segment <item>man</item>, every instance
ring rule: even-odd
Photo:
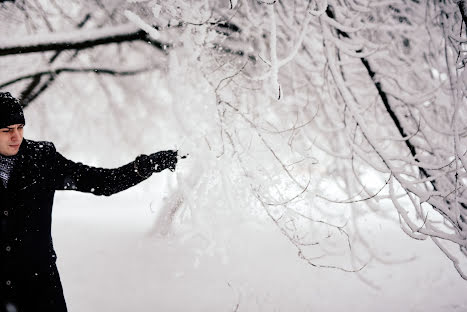
[[[117,169],[106,169],[87,166],[67,159],[57,152],[51,142],[39,142],[23,139],[23,129],[25,121],[20,102],[9,94],[0,92],[0,244],[0,305],[0,312],[62,312],[67,311],[60,280],[56,265],[56,256],[53,246],[51,234],[51,219],[54,194],[55,190],[73,190],[108,196],[133,186],[148,178],[152,173],[168,169],[174,172],[177,162],[177,151],[163,151],[148,155],[140,155],[132,162]]]

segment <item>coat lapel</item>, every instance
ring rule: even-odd
[[[31,161],[30,157],[27,152],[27,140],[23,140],[19,151],[15,165],[13,169],[7,186],[7,190],[21,190],[27,188],[34,180],[33,176],[36,174],[33,172],[26,172],[26,168],[32,168],[30,163]]]

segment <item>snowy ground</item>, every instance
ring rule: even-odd
[[[396,265],[370,264],[363,273],[379,285],[379,290],[370,287],[357,278],[356,274],[326,269],[315,269],[300,260],[293,249],[274,227],[256,223],[233,224],[223,231],[223,244],[211,246],[202,234],[194,235],[179,234],[164,238],[149,234],[155,215],[151,210],[151,198],[143,196],[141,190],[134,189],[108,198],[66,192],[56,193],[53,232],[61,275],[70,312],[119,311],[335,311],[467,311],[467,283],[458,276],[449,261],[428,241],[422,242],[411,240],[395,227],[387,229],[382,228],[374,238],[378,244],[399,247],[390,250],[392,257],[418,256],[415,261]]]

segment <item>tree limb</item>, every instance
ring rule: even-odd
[[[120,71],[107,68],[80,68],[62,67],[64,68],[59,68],[37,72],[29,74],[23,75],[8,81],[0,84],[0,89],[21,81],[24,80],[39,77],[45,75],[55,76],[62,73],[89,73],[104,74],[116,76],[125,76],[134,75],[151,70],[153,68],[147,68],[132,70]]]
[[[67,33],[57,33],[42,35],[26,36],[18,40],[4,41],[0,42],[0,56],[38,52],[71,50],[80,50],[94,47],[99,45],[135,41],[144,41],[163,51],[170,45],[161,42],[152,38],[144,31],[131,24],[126,24],[118,26],[101,28],[92,31],[88,30],[79,30]]]

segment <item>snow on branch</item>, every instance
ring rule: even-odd
[[[417,23],[424,23],[423,16],[431,14],[445,16],[440,24],[429,25],[434,29],[426,37],[439,36],[446,49],[441,53],[433,51],[429,62],[431,69],[430,76],[424,75],[421,64],[415,60],[420,50],[424,48],[424,41],[406,36],[401,27],[401,44],[388,52],[379,52],[366,56],[354,54],[355,48],[366,37],[379,39],[374,42],[383,42],[385,30],[371,29],[371,36],[362,36],[362,31],[357,29],[351,34],[329,20],[337,17],[330,9],[327,17],[321,16],[327,64],[340,99],[345,105],[350,127],[346,130],[355,156],[375,169],[375,158],[387,167],[386,172],[391,175],[389,186],[390,199],[400,218],[403,231],[414,239],[422,239],[429,237],[440,244],[440,248],[453,263],[460,275],[465,279],[467,270],[458,263],[464,255],[455,254],[443,247],[449,244],[459,245],[461,252],[467,248],[467,202],[464,179],[466,175],[465,142],[459,135],[465,120],[465,112],[460,104],[465,100],[465,91],[456,80],[451,49],[455,51],[457,47],[448,46],[452,29],[458,29],[460,18],[454,16],[452,5],[435,5],[426,7],[427,12],[419,15],[403,15],[415,8],[400,9],[393,5],[389,5],[389,12],[394,12],[385,19],[417,28]],[[375,115],[366,113],[367,108],[360,107],[361,92],[356,81],[356,72],[361,82],[365,71],[367,75],[366,85],[375,89],[377,98],[371,110],[389,116],[384,118],[386,125],[392,127],[401,138],[388,140],[384,144],[375,140],[374,132],[379,130],[375,125]],[[415,63],[420,65],[417,70],[391,70],[389,59],[393,53],[407,64]],[[431,124],[450,125],[450,133],[432,133]],[[443,220],[442,224],[429,218],[422,204],[437,212]],[[446,90],[442,87],[440,71],[451,79],[451,88]],[[425,94],[434,94],[433,98],[409,102],[404,99],[415,96],[421,98]],[[393,31],[385,40],[393,41],[398,30],[396,26]],[[405,146],[402,157],[398,157],[393,151]],[[451,97],[452,101],[440,102],[443,97]],[[457,45],[466,40],[460,34]],[[356,132],[360,138],[357,144],[354,140]],[[418,36],[423,36],[424,32],[418,32]],[[389,77],[397,74],[396,79]],[[429,102],[438,102],[435,106]],[[401,190],[396,192],[396,185]],[[462,69],[456,73],[463,74]],[[409,138],[408,133],[414,133]],[[385,75],[385,71],[392,73]]]

